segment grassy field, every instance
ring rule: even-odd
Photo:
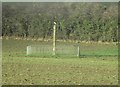
[[[26,46],[30,45],[43,44],[48,44],[48,42],[33,41],[19,40],[8,39],[8,40],[3,39],[3,47],[2,52],[3,50],[2,65],[2,83],[4,84],[21,85],[19,84],[29,85],[33,84],[34,85],[114,85],[118,84],[118,70],[117,51],[117,46],[113,44],[89,44],[91,43],[85,44],[81,43],[80,45],[81,55],[85,55],[83,56],[85,57],[81,56],[80,58],[76,57],[71,58],[69,57],[46,57],[30,56],[26,56]],[[70,45],[68,44],[73,44],[75,43],[60,42],[57,44],[65,44]],[[49,44],[51,43],[50,41]]]

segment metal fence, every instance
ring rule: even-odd
[[[108,45],[92,44],[80,44],[80,46],[76,44],[68,44],[58,43],[60,44],[56,44],[55,56],[62,56],[75,57],[90,56],[118,56],[118,49],[116,45]],[[48,56],[53,56],[54,52],[53,54],[53,47],[51,43],[47,44],[35,45],[27,46],[27,55],[42,56],[46,56],[50,57]]]
[[[30,45],[32,46],[27,46],[27,55],[31,55],[42,56],[52,56],[53,54],[53,49],[52,45]],[[79,46],[75,45],[57,45],[56,48],[55,55],[60,56],[79,56],[80,51],[79,50]]]

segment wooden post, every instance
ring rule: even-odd
[[[53,55],[57,54],[56,53],[56,22],[54,22],[53,31]]]
[[[31,49],[32,51],[31,46],[27,46],[27,55],[30,55],[31,53]]]
[[[77,56],[80,57],[80,47],[78,45],[77,52],[78,50]]]

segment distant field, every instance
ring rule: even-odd
[[[30,41],[24,40],[16,40],[10,39],[12,40],[7,40],[3,39],[3,53],[7,55],[9,54],[10,55],[15,55],[13,56],[17,55],[18,57],[18,55],[22,56],[26,56],[26,47],[28,46],[35,45],[39,45],[41,47],[46,46],[46,45],[51,47],[52,49],[52,42],[42,41],[34,41],[28,40]],[[118,54],[118,46],[114,44],[105,44],[89,43],[81,43],[77,44],[78,45],[80,46],[80,52],[81,56],[117,56]],[[73,46],[77,43],[63,42],[58,42],[56,43],[59,48],[65,48],[63,49],[70,48],[71,48],[72,44]],[[47,49],[46,50],[47,52]]]
[[[81,56],[80,58],[76,57],[71,57],[73,58],[67,57],[53,57],[45,56],[47,57],[31,56],[26,56],[26,46],[31,45],[53,44],[52,43],[52,42],[29,41],[23,40],[17,40],[9,39],[7,40],[3,39],[3,50],[2,48],[3,54],[3,67],[2,71],[3,81],[2,79],[3,84],[15,84],[20,85],[18,84],[22,84],[45,85],[49,85],[47,84],[56,85],[63,85],[61,84],[68,85],[94,85],[103,85],[118,84],[118,67],[117,54],[118,50],[116,45],[112,44],[100,44],[92,43],[94,44],[86,43],[87,44],[80,43],[80,48]],[[58,45],[68,45],[73,44],[74,46],[74,43],[62,42],[57,42]]]

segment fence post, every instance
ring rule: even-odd
[[[78,45],[77,49],[77,53],[78,51],[77,56],[80,57],[80,47]]]
[[[31,54],[31,46],[27,46],[27,55]]]
[[[27,50],[26,54],[29,55],[29,46],[27,46]]]
[[[56,53],[56,22],[54,22],[53,31],[53,55],[57,54]]]

